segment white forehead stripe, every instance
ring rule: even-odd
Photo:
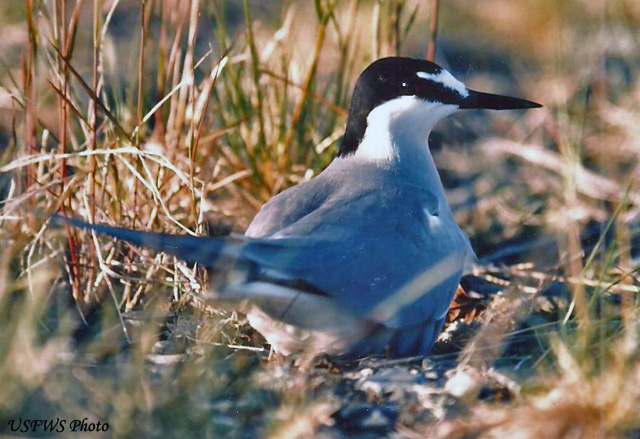
[[[463,97],[467,97],[469,93],[463,83],[458,80],[446,70],[442,70],[436,74],[432,73],[428,73],[420,71],[416,73],[419,78],[430,80],[437,82],[441,84],[446,87],[456,91]]]

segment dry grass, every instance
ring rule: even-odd
[[[0,433],[12,418],[84,418],[109,422],[114,435],[309,437],[321,430],[346,429],[331,414],[352,404],[393,405],[400,420],[386,429],[378,418],[377,435],[396,430],[406,437],[623,437],[639,429],[638,286],[640,224],[638,120],[640,10],[634,2],[457,1],[439,4],[439,20],[429,13],[439,2],[331,0],[297,1],[281,4],[252,2],[144,0],[26,0],[22,15],[4,14],[0,92],[1,194],[0,243],[0,390]],[[462,350],[445,346],[433,358],[437,369],[453,367],[447,361],[458,356],[460,370],[475,369],[472,381],[452,406],[441,381],[435,391],[421,382],[378,393],[363,383],[400,369],[408,376],[429,377],[427,366],[413,362],[363,364],[349,368],[316,362],[311,370],[289,364],[265,364],[264,343],[237,314],[204,306],[198,299],[207,279],[198,267],[74,230],[50,228],[49,215],[58,210],[86,220],[168,232],[202,234],[242,230],[262,202],[287,187],[309,179],[330,162],[343,131],[350,90],[357,74],[372,59],[391,54],[426,56],[430,32],[440,27],[436,57],[474,88],[523,95],[546,104],[544,110],[520,115],[464,115],[445,123],[431,141],[459,222],[471,235],[482,261],[472,292],[449,331],[455,345],[463,342],[454,328],[470,328],[474,339]],[[513,403],[505,404],[477,400],[496,370],[510,377]],[[3,1],[0,12],[15,9],[11,2]]]

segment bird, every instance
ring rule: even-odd
[[[462,278],[472,268],[476,258],[467,235],[459,227],[445,197],[445,191],[429,147],[429,135],[438,121],[461,110],[478,109],[502,110],[539,108],[540,104],[523,99],[475,91],[468,88],[443,67],[426,60],[404,57],[388,57],[375,60],[360,75],[353,90],[344,136],[333,161],[313,179],[287,189],[265,202],[244,233],[220,237],[203,237],[139,231],[62,217],[67,223],[205,266],[211,274],[212,290],[209,296],[213,302],[227,302],[246,313],[249,323],[262,334],[273,350],[282,354],[323,354],[343,358],[360,358],[370,356],[404,357],[428,354],[441,331],[452,300]]]

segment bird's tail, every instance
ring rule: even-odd
[[[135,245],[170,254],[191,263],[199,263],[210,268],[213,263],[225,261],[232,262],[237,260],[240,250],[239,239],[232,236],[222,238],[200,237],[185,235],[177,235],[161,233],[145,232],[125,228],[102,225],[90,224],[83,221],[55,214],[53,218],[79,228],[90,230],[100,234],[117,238]]]

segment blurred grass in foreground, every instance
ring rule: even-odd
[[[371,59],[390,54],[425,56],[430,9],[418,1],[298,1],[285,3],[202,1],[26,1],[22,16],[5,15],[7,36],[2,48],[0,137],[3,141],[0,288],[0,432],[8,432],[9,419],[83,418],[110,423],[110,434],[121,436],[311,437],[327,424],[357,436],[336,412],[357,403],[396,406],[400,419],[382,434],[495,437],[626,437],[639,429],[640,367],[638,355],[639,124],[640,11],[634,2],[538,1],[447,2],[441,5],[440,49],[436,58],[474,88],[520,95],[546,104],[544,110],[521,115],[465,114],[446,121],[431,141],[459,221],[470,234],[484,264],[476,277],[497,286],[498,294],[476,285],[468,314],[463,308],[452,328],[468,327],[474,335],[466,347],[431,356],[436,368],[454,368],[470,385],[450,377],[445,394],[422,383],[401,397],[360,388],[362,370],[391,374],[399,364],[349,366],[265,363],[263,343],[239,316],[200,303],[204,273],[179,261],[69,229],[49,229],[46,218],[59,209],[87,220],[178,233],[224,233],[230,229],[242,230],[261,203],[284,188],[309,179],[330,162],[342,133],[350,91],[357,74]],[[480,402],[481,390],[493,376],[492,367],[510,378],[511,403]],[[416,376],[427,376],[426,366],[401,363]],[[425,394],[437,394],[436,410]]]

